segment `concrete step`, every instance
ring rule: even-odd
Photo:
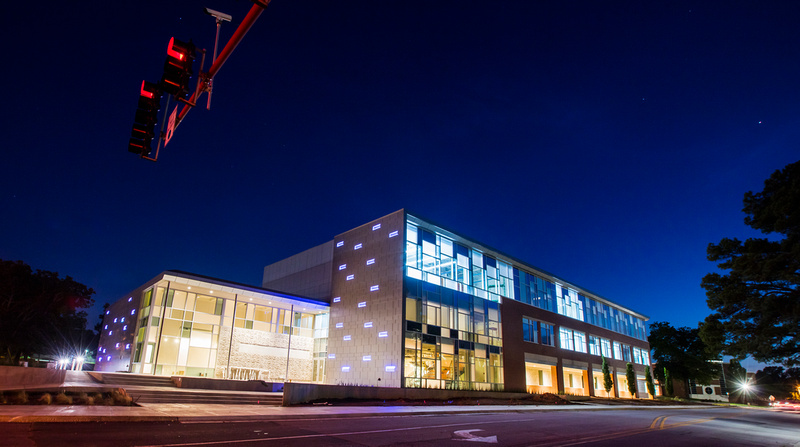
[[[107,385],[118,385],[123,386],[127,385],[176,388],[176,386],[169,377],[136,374],[116,373],[94,373],[99,375],[103,383]]]
[[[282,395],[279,393],[246,393],[224,392],[215,393],[188,391],[147,390],[133,388],[126,390],[136,403],[174,403],[197,404],[218,404],[263,405],[282,405]]]

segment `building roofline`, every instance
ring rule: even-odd
[[[304,302],[308,304],[329,307],[329,303],[298,295],[290,294],[283,292],[231,281],[194,273],[178,270],[169,269],[162,272],[150,281],[157,280],[167,275],[179,276],[185,278],[203,281],[224,287],[236,288],[258,293],[262,293],[276,296],[292,300]]]
[[[461,233],[450,230],[447,226],[443,226],[415,212],[404,209],[407,221],[409,216],[434,226],[453,237],[464,239],[485,250],[493,252],[504,257],[513,262],[527,267],[531,269],[535,272],[551,278],[574,288],[581,293],[587,294],[611,306],[621,309],[630,313],[647,321],[650,320],[650,317],[619,304],[585,288],[577,285],[573,282],[535,266],[516,257],[509,255],[502,251],[477,241],[477,239],[465,236]]]

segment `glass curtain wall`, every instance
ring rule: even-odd
[[[236,302],[232,299],[226,299],[158,286],[144,291],[139,317],[132,372],[161,375],[180,375],[210,377],[223,377],[227,359],[218,359],[217,354],[220,343],[230,344],[230,330],[226,330],[227,337],[220,341],[220,329],[224,327],[230,328],[287,334],[314,338],[314,377],[321,379],[327,347],[327,333],[328,313],[318,315],[246,302]]]

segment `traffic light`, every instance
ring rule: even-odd
[[[195,55],[195,45],[190,40],[188,43],[178,40],[173,37],[169,42],[167,58],[164,65],[164,72],[161,81],[161,89],[165,92],[176,97],[176,99],[185,99],[188,92],[188,86],[192,73],[192,65]]]
[[[157,120],[162,93],[157,84],[143,81],[141,86],[138,104],[138,108],[136,112],[128,148],[130,152],[145,156],[151,152],[151,143],[154,136],[154,130]]]

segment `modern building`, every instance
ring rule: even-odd
[[[601,362],[605,356],[614,377],[614,396],[630,397],[625,376],[626,364],[632,363],[637,374],[637,397],[647,397],[643,371],[650,363],[645,322],[647,317],[553,275],[408,212],[403,209],[334,237],[328,242],[266,267],[260,288],[174,271],[166,271],[110,307],[101,341],[101,351],[110,351],[97,367],[101,369],[165,375],[203,375],[221,378],[254,378],[372,386],[545,392],[604,396]],[[119,328],[123,316],[130,319],[126,330]]]

